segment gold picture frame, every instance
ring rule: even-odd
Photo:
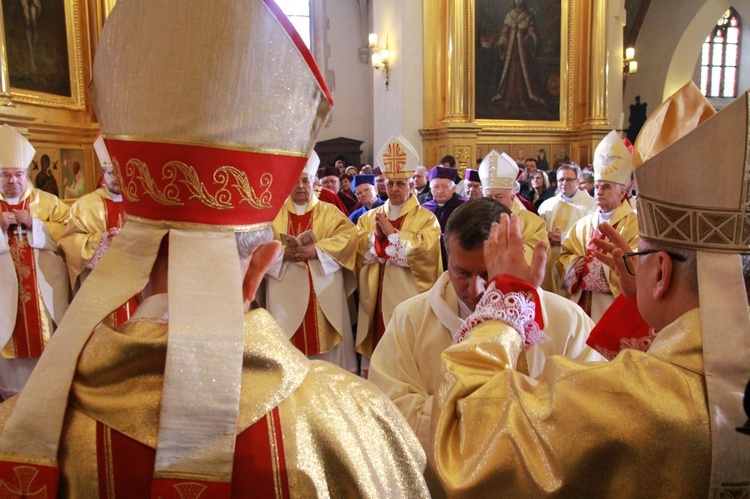
[[[537,49],[549,58],[551,48],[555,50],[559,47],[559,66],[551,66],[558,71],[550,70],[549,60],[537,82],[540,87],[543,81],[546,85],[540,91],[543,97],[553,95],[553,101],[557,102],[557,113],[551,113],[537,102],[530,102],[528,112],[522,109],[515,117],[511,112],[509,118],[499,117],[500,112],[493,113],[477,107],[492,102],[492,106],[500,107],[500,99],[496,98],[499,93],[499,81],[493,89],[484,81],[490,78],[493,70],[503,73],[505,62],[492,61],[493,56],[500,60],[499,52],[504,48],[498,42],[501,31],[505,28],[508,16],[515,5],[515,0],[468,0],[468,41],[469,105],[470,119],[486,132],[515,130],[545,132],[566,131],[572,128],[572,103],[573,61],[572,23],[574,4],[573,0],[524,0],[521,5],[530,4],[529,9],[533,15],[543,13],[546,17],[535,22],[549,22],[551,8],[559,7],[559,11],[553,11],[552,16],[559,14],[559,40],[544,39],[543,33],[539,34],[540,45]],[[500,27],[487,24],[496,23],[499,17]],[[500,12],[508,14],[496,14],[492,19],[491,12]],[[489,60],[496,66],[487,69]],[[503,76],[497,76],[498,82]]]
[[[0,70],[0,96],[6,105],[21,103],[75,110],[85,110],[83,45],[79,2],[72,0],[55,0],[45,3],[42,11],[41,2],[30,0],[24,3],[0,0]]]

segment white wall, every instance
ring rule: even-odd
[[[356,0],[313,0],[312,12],[315,19],[313,29],[313,48],[314,56],[324,72],[325,78],[332,92],[334,107],[331,119],[318,138],[319,141],[341,137],[345,137],[364,141],[362,159],[363,165],[372,161],[372,127],[373,119],[372,112],[371,77],[372,69],[360,60],[360,48],[366,44],[367,32],[363,36],[359,4]]]
[[[403,135],[414,147],[420,155],[420,162],[424,156],[422,139],[419,131],[423,126],[423,79],[422,4],[421,0],[374,0],[372,15],[374,32],[378,34],[380,45],[384,43],[387,34],[391,53],[390,83],[387,91],[381,74],[373,72],[373,118],[374,128],[373,135],[376,154],[391,136]]]

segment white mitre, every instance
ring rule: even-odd
[[[505,153],[500,153],[495,150],[491,150],[482,161],[479,167],[479,175],[483,188],[513,189],[518,175],[519,170],[515,161]]]
[[[593,164],[595,181],[604,181],[611,182],[623,185],[627,184],[633,170],[633,164],[632,155],[616,131],[613,130],[599,143],[595,151],[594,160]]]
[[[13,168],[28,169],[36,151],[27,139],[12,127],[7,124],[3,124],[0,128],[0,169]]]

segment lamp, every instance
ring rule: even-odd
[[[390,52],[388,48],[388,38],[386,38],[385,48],[378,47],[378,37],[376,33],[370,33],[368,37],[369,47],[371,51],[371,66],[383,75],[385,80],[386,90],[388,90],[389,80],[389,66]]]
[[[630,74],[634,74],[637,72],[638,64],[635,58],[635,50],[632,46],[625,49],[625,54],[623,64],[623,72],[626,77]]]

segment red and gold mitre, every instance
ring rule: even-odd
[[[415,169],[419,162],[419,156],[414,148],[405,137],[401,136],[396,137],[394,135],[380,150],[376,158],[378,164],[384,176],[388,179],[407,179],[413,177]]]
[[[121,184],[127,221],[78,293],[39,362],[0,435],[0,479],[10,483],[19,471],[37,474],[54,497],[58,473],[58,450],[69,394],[78,359],[92,333],[107,315],[145,288],[164,238],[168,236],[168,340],[152,488],[153,497],[172,494],[174,483],[199,484],[209,497],[230,497],[245,340],[243,277],[235,233],[269,227],[299,178],[317,136],[331,109],[332,100],[308,49],[273,0],[119,0],[105,24],[97,50],[90,93],[104,139]]]
[[[302,171],[320,128],[324,125],[332,105],[330,94],[307,48],[273,1],[240,2],[225,0],[175,2],[168,7],[149,0],[132,0],[117,3],[117,11],[108,19],[97,49],[90,93],[108,149],[119,176],[126,214],[144,219],[229,226],[234,228],[272,222]],[[185,31],[191,26],[200,26],[201,37]]]

